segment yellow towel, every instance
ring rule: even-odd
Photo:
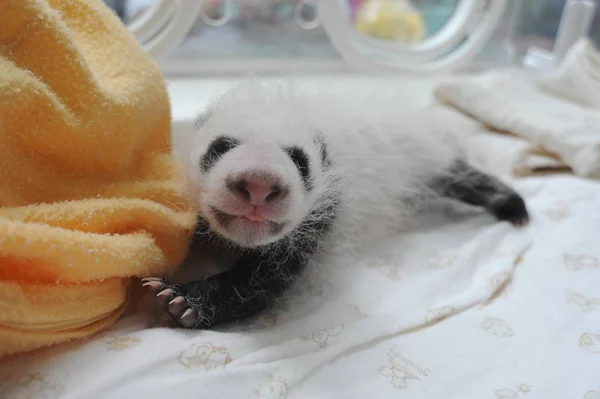
[[[130,277],[166,273],[175,269],[185,256],[195,221],[182,171],[170,154],[170,109],[165,83],[158,69],[116,17],[100,0],[1,0],[0,5],[0,356],[30,350],[63,341],[87,336],[107,327],[120,316],[125,306]]]

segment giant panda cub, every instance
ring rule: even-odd
[[[530,219],[524,201],[510,186],[464,162],[443,134],[444,130],[429,111],[410,106],[397,95],[366,94],[361,96],[323,88],[314,93],[297,91],[289,82],[270,83],[247,80],[214,102],[200,118],[182,160],[186,165],[199,218],[193,251],[215,254],[213,259],[222,259],[222,270],[210,276],[178,284],[165,277],[147,277],[142,282],[156,295],[159,304],[178,326],[193,329],[211,328],[224,323],[246,319],[274,305],[315,257],[345,245],[345,250],[353,251],[366,242],[372,242],[398,231],[421,205],[442,198],[485,209],[498,220],[522,226]]]

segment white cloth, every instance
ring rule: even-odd
[[[545,170],[555,171],[569,169],[579,176],[599,178],[600,174],[600,103],[600,53],[585,39],[573,47],[560,67],[546,76],[538,78],[518,69],[492,70],[477,76],[459,76],[445,79],[436,87],[435,96],[439,102],[456,110],[455,116],[457,121],[466,118],[479,126],[458,133],[463,139],[462,147],[468,157],[486,169],[508,176],[512,174],[522,176]]]
[[[449,217],[431,216],[415,234],[391,238],[360,261],[334,263],[316,279],[307,279],[278,314],[265,316],[238,331],[203,332],[145,328],[145,321],[136,315],[123,319],[115,327],[86,342],[76,342],[5,361],[0,370],[0,398],[174,398],[372,398],[551,399],[591,399],[600,389],[600,248],[597,241],[600,218],[600,184],[570,176],[529,178],[518,185],[530,204],[533,224],[521,231],[483,215],[445,222]]]
[[[600,108],[600,55],[592,43],[587,39],[582,39],[576,43],[570,51],[566,54],[565,58],[558,67],[539,79],[538,86],[542,91],[567,100],[585,107]]]

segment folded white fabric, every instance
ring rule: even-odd
[[[445,79],[436,88],[435,97],[442,104],[453,108],[463,114],[455,118],[469,117],[480,123],[480,129],[466,133],[457,132],[463,139],[461,144],[468,157],[485,168],[504,175],[514,174],[520,176],[531,174],[541,170],[560,170],[569,169],[578,176],[600,178],[600,107],[600,83],[600,54],[587,40],[583,40],[572,49],[561,66],[550,74],[540,78],[518,69],[493,70],[476,76],[461,76]]]
[[[563,99],[568,100],[586,107],[596,108],[600,108],[600,54],[588,39],[583,39],[576,43],[566,56],[562,63],[558,67],[539,79],[538,86],[542,91]]]

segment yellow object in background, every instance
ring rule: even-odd
[[[1,0],[0,5],[0,356],[25,351],[93,334],[111,325],[124,311],[131,277],[163,274],[174,270],[185,257],[195,222],[183,172],[171,155],[171,131],[170,108],[165,82],[158,68],[118,19],[100,0]]]
[[[409,4],[406,0],[367,0],[362,3],[357,12],[355,20],[355,28],[360,32],[368,36],[376,38],[390,40],[407,44],[414,44],[422,41],[426,34],[426,28],[423,19],[416,9]]]

